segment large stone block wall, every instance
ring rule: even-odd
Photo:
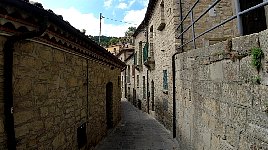
[[[177,55],[176,60],[176,79],[177,137],[182,149],[239,149],[243,150],[252,149],[268,149],[268,120],[267,107],[268,97],[267,93],[268,87],[267,81],[268,35],[268,29],[258,34],[235,38],[231,40],[216,44],[211,46],[193,50]],[[259,74],[261,80],[261,84],[257,84],[255,79],[258,75],[258,71],[252,66],[252,62],[251,49],[255,47],[260,47],[263,51],[265,56],[262,62],[262,68]]]
[[[100,62],[65,52],[57,48],[51,46],[29,41],[24,41],[15,45],[13,72],[13,77],[14,115],[16,140],[18,140],[17,149],[78,149],[77,140],[77,130],[83,123],[87,123],[87,147],[95,146],[107,133],[106,118],[106,85],[109,81],[113,83],[113,122],[115,126],[120,121],[120,101],[121,97],[120,90],[120,85],[118,85],[118,77],[120,74],[120,69],[112,67]],[[3,112],[3,92],[0,92],[0,149],[6,149],[6,136],[3,127],[3,121],[4,117]],[[0,45],[0,67],[3,68],[3,57],[2,53],[3,45],[7,38],[0,36]],[[1,86],[3,81],[3,76],[1,80]],[[0,69],[2,73],[4,69]]]
[[[96,145],[106,134],[107,129],[106,122],[106,85],[109,81],[113,83],[113,100],[112,104],[113,108],[112,107],[113,113],[113,118],[112,123],[113,121],[114,126],[118,124],[121,118],[121,90],[120,92],[121,86],[119,81],[118,83],[118,76],[120,76],[121,70],[117,68],[112,69],[108,66],[104,64],[98,64],[97,65],[95,61],[89,61],[89,65],[88,63],[89,68],[88,73],[89,71],[89,129],[88,127],[89,132],[88,133],[90,145]]]
[[[235,14],[235,8],[234,1],[227,0],[223,0],[217,4],[211,12],[212,13],[209,12],[205,15],[198,21],[196,22],[194,27],[195,29],[195,36],[197,36],[209,29],[219,24],[229,18]],[[232,37],[238,36],[237,25],[237,21],[235,20],[224,25],[201,37],[196,40],[196,47],[199,48],[220,42]],[[205,10],[209,8],[209,6],[215,1],[200,1],[196,6],[193,11],[193,17],[195,21]],[[194,0],[189,0],[186,2],[182,2],[183,8],[183,17],[185,16],[196,1]],[[184,42],[188,42],[188,41],[192,40],[192,28],[190,28],[184,35]],[[184,31],[190,24],[191,26],[191,13],[187,18],[183,25],[184,27]],[[194,48],[192,43],[185,46],[185,50],[189,50]],[[213,12],[214,9],[214,14]]]

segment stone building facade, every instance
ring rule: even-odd
[[[44,10],[41,4],[31,4],[26,1],[18,0],[11,1],[7,0],[0,1],[0,62],[1,71],[0,118],[0,149],[46,149],[89,149],[93,147],[106,135],[108,130],[116,125],[120,120],[121,114],[120,101],[121,97],[119,76],[125,64],[101,47],[96,44],[78,30],[74,28],[67,22],[63,21],[61,17],[56,15],[51,11]]]
[[[260,32],[268,27],[261,21],[252,21],[257,18],[265,21],[265,10],[255,13],[255,18],[250,14],[242,18],[243,29],[242,33],[238,31],[237,20],[234,20],[218,28],[196,40],[196,51],[191,42],[184,47],[183,51],[179,48],[181,44],[181,39],[177,38],[181,31],[179,27],[180,21],[180,1],[182,8],[182,16],[185,16],[188,11],[196,1],[192,0],[188,1],[178,0],[150,0],[144,19],[134,34],[135,44],[134,62],[135,70],[134,86],[132,96],[136,101],[135,105],[153,116],[172,132],[181,144],[181,149],[250,149],[266,147],[267,139],[261,132],[267,132],[267,127],[264,122],[267,122],[265,101],[267,101],[265,94],[262,96],[256,95],[256,91],[261,92],[265,89],[265,85],[257,86],[253,84],[243,83],[258,76],[256,72],[252,73],[246,72],[252,70],[250,63],[251,48],[258,47],[266,49],[265,43],[266,31],[259,36],[235,38],[234,37]],[[222,0],[217,5],[195,24],[195,35],[197,36],[212,27],[224,21],[236,13],[235,5],[234,1]],[[193,18],[198,18],[214,1],[201,1],[196,6],[193,14]],[[263,1],[255,1],[250,3],[240,0],[240,5],[242,11],[261,2]],[[190,28],[184,35],[183,41],[186,42],[192,39],[192,29]],[[177,52],[175,59],[175,79],[172,73],[172,56]],[[183,25],[184,29],[192,23],[189,15]],[[258,101],[262,101],[262,109],[256,108],[254,103],[261,103]],[[249,98],[250,96],[251,105],[245,105],[243,101]],[[263,83],[267,82],[266,75],[262,75]],[[263,24],[255,28],[251,28],[255,24]],[[227,115],[227,121],[220,115]],[[245,96],[244,90],[250,95]],[[258,44],[262,39],[263,45]],[[175,80],[175,89],[172,85]],[[240,56],[244,63],[240,62]],[[254,130],[258,133],[253,134]]]
[[[132,81],[132,74],[134,66],[133,67],[134,61],[134,47],[133,49],[131,44],[130,48],[124,47],[117,55],[118,59],[125,62],[126,66],[127,67],[123,69],[121,73],[121,88],[122,98],[127,98],[128,100],[131,94],[130,93],[130,89],[133,89],[129,86],[131,86],[131,83],[135,83]]]
[[[157,1],[150,1],[147,10],[145,17],[143,21],[139,26],[136,31],[134,35],[135,41],[135,65],[136,69],[135,76],[135,87],[136,93],[137,105],[141,105],[142,110],[151,114],[157,118],[161,122],[169,129],[171,130],[172,126],[172,84],[171,80],[172,76],[171,65],[171,59],[172,55],[176,52],[176,48],[179,41],[176,37],[177,33],[176,26],[178,25],[179,15],[178,17],[179,10],[179,6],[176,0],[167,0],[163,1],[159,0]]]

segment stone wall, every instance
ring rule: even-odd
[[[268,75],[267,77],[268,39],[268,30],[260,33],[242,37],[236,38],[207,47],[188,51],[180,54],[176,56],[176,78],[177,138],[182,149],[239,149],[243,150],[248,149],[268,149],[268,116],[267,112],[268,106],[267,83]],[[264,53],[264,58],[262,62],[262,68],[259,73],[252,65],[251,49],[255,47],[260,47]],[[255,81],[258,76],[260,77],[260,85]]]
[[[53,46],[46,44],[42,44],[26,40],[15,45],[13,73],[13,84],[15,133],[18,142],[17,149],[78,149],[77,140],[77,128],[86,122],[87,142],[87,148],[91,147],[97,144],[107,133],[106,118],[106,85],[109,81],[113,83],[113,100],[112,104],[113,120],[114,126],[120,121],[120,101],[121,97],[120,90],[120,85],[118,85],[118,78],[121,70],[110,66],[104,63],[85,57],[74,55]],[[3,92],[0,92],[0,149],[5,149],[6,136],[3,129]],[[6,37],[0,36],[0,63],[0,67],[3,68],[3,47]],[[3,77],[1,79],[1,86],[2,88]],[[4,69],[0,69],[2,75]]]
[[[6,147],[6,138],[4,126],[4,106],[3,93],[4,95],[3,86],[3,51],[2,51],[4,43],[5,43],[6,39],[1,37],[0,40],[0,50],[1,48],[0,55],[0,79],[1,77],[0,88],[1,92],[0,93],[0,149],[5,149]]]
[[[234,15],[235,10],[235,6],[233,1],[227,0],[223,0],[217,4],[213,9],[203,16],[200,20],[196,22],[194,27],[195,29],[195,36],[197,36],[209,29],[219,24]],[[218,42],[223,41],[230,38],[238,36],[236,22],[237,24],[236,20],[234,20],[222,26],[203,36],[202,36],[196,40],[196,47],[199,48],[217,43]],[[208,9],[210,5],[212,5],[214,1],[200,1],[196,6],[193,11],[193,17],[195,21],[206,9]],[[182,4],[183,10],[183,17],[185,16],[196,1],[197,0],[190,0]],[[185,32],[184,37],[184,43],[188,42],[188,41],[192,40],[192,28],[189,28],[189,30]],[[185,30],[190,24],[191,26],[191,13],[187,18],[183,25],[184,29]],[[191,43],[185,46],[185,50],[188,50],[193,49],[193,43]]]

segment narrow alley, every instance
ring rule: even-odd
[[[122,120],[120,124],[96,147],[96,150],[134,150],[169,150],[178,149],[178,143],[174,140],[169,132],[158,122],[147,114],[139,110],[132,105],[126,101],[122,101]]]

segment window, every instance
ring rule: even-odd
[[[125,87],[124,86],[124,76],[122,76],[121,79],[121,88]]]
[[[139,44],[139,58],[138,65],[141,65],[142,63],[142,41],[140,41]]]
[[[154,35],[153,24],[150,28],[150,42],[149,49],[150,53],[149,54],[152,59],[154,59],[153,45],[153,37],[154,37],[153,33]]]
[[[127,68],[128,69],[127,74],[127,83],[130,83],[130,65],[128,65]]]
[[[135,67],[136,66],[132,65],[132,76],[134,79],[135,75]]]
[[[163,88],[164,90],[168,90],[168,86],[167,75],[167,70],[163,70]]]
[[[145,62],[147,60],[148,56],[148,43],[146,43],[143,49],[143,62]]]
[[[145,76],[143,76],[143,99],[147,98],[146,97],[146,93],[145,80]]]
[[[121,81],[120,83],[121,79],[119,75],[118,78],[118,87],[120,87]]]
[[[137,89],[139,86],[139,75],[137,75]]]
[[[161,11],[160,9],[161,13],[160,11],[161,16],[161,20],[159,25],[157,29],[157,30],[162,31],[164,29],[166,24],[165,23],[165,18],[164,9],[165,11],[164,6],[164,1],[162,1],[160,5],[160,7]]]
[[[134,65],[137,65],[137,52],[135,52],[134,57]]]
[[[242,15],[243,34],[244,35],[248,35],[253,33],[257,33],[266,29],[267,29],[266,18],[265,14],[265,10],[264,7],[262,7],[244,15]],[[243,11],[259,4],[265,1],[263,0],[239,0],[241,11]]]

